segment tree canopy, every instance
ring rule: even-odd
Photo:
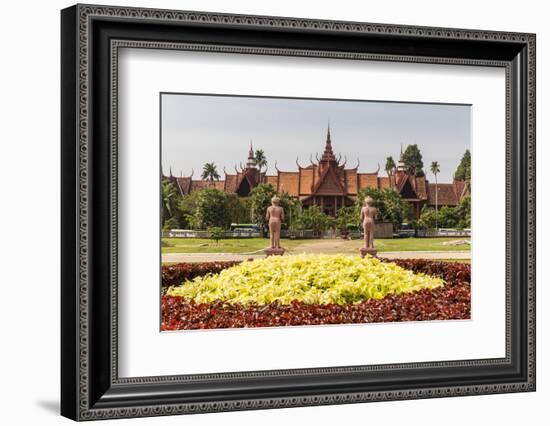
[[[407,146],[403,155],[403,159],[404,163],[408,170],[416,176],[424,176],[422,155],[416,143]]]
[[[196,203],[195,216],[197,223],[201,229],[206,229],[210,227],[215,227],[226,228],[230,225],[231,219],[227,214],[228,204],[226,193],[217,189],[211,188],[201,190]]]
[[[255,160],[256,166],[260,169],[267,166],[267,159],[263,150],[259,149],[255,151]]]
[[[213,163],[205,163],[203,167],[203,169],[201,177],[202,179],[212,181],[221,179],[220,178],[220,174],[218,173],[216,165]]]
[[[466,150],[455,172],[454,177],[455,180],[470,182],[471,180],[471,154],[469,150]]]
[[[390,156],[386,158],[385,169],[386,173],[389,175],[391,175],[396,167],[396,163],[395,162],[391,156]]]
[[[360,191],[357,198],[356,205],[357,215],[364,204],[365,197],[370,196],[374,201],[374,207],[378,209],[378,220],[392,223],[395,229],[408,218],[409,212],[409,208],[407,203],[403,201],[399,193],[392,189],[388,188],[381,190],[374,188],[365,188]]]

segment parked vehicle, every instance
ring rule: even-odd
[[[415,237],[416,233],[416,231],[412,225],[408,223],[402,223],[399,227],[394,235],[398,237],[404,238],[411,237]]]
[[[255,224],[242,224],[232,223],[229,230],[233,232],[260,232],[261,230],[259,226]]]

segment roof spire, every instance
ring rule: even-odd
[[[247,168],[255,168],[256,166],[256,161],[253,148],[252,141],[251,139],[250,141],[250,146],[248,156],[248,160],[246,164]]]
[[[400,170],[404,170],[406,169],[404,160],[403,145],[404,144],[401,144],[400,155],[397,169]]]
[[[336,159],[333,152],[331,143],[330,126],[330,122],[328,122],[326,139],[325,148],[323,154],[321,158],[322,161],[335,161]]]
[[[170,166],[170,171],[169,169],[170,177],[173,177],[171,164]]]
[[[250,141],[250,147],[248,157],[248,159],[250,159],[254,158],[254,152],[253,148],[252,139]]]

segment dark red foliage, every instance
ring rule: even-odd
[[[224,269],[225,269],[240,263],[240,261],[220,261],[216,262],[179,263],[172,265],[163,265],[161,269],[162,287],[167,287],[182,284],[185,280],[189,280],[199,276],[205,275],[208,273],[218,273]]]
[[[409,321],[469,319],[471,307],[470,278],[470,265],[466,264],[439,262],[424,260],[398,260],[394,262],[405,268],[444,278],[448,282],[444,287],[432,290],[425,289],[417,292],[395,296],[388,296],[380,300],[371,299],[358,304],[351,304],[342,306],[333,304],[323,305],[312,305],[296,301],[288,305],[273,303],[269,305],[247,305],[229,304],[219,301],[198,304],[180,297],[162,296],[162,330],[205,329],[309,325]]]
[[[470,283],[471,279],[471,265],[466,263],[433,261],[424,259],[396,259],[392,260],[386,259],[381,259],[382,261],[394,263],[403,268],[411,270],[416,273],[425,273],[425,274],[442,278],[450,285],[454,285],[465,282]]]

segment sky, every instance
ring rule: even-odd
[[[161,94],[161,144],[163,173],[168,174],[171,166],[173,175],[189,176],[194,169],[194,178],[199,180],[204,163],[214,161],[222,178],[224,166],[228,174],[233,174],[240,163],[245,165],[251,141],[254,149],[264,149],[268,163],[268,174],[276,174],[275,165],[282,171],[297,171],[296,158],[301,166],[310,165],[310,155],[321,154],[324,148],[328,123],[334,152],[348,158],[346,167],[353,168],[359,159],[359,172],[373,172],[380,166],[380,175],[385,176],[384,166],[387,157],[391,155],[397,164],[401,145],[405,149],[408,144],[417,144],[423,156],[424,167],[429,181],[435,181],[429,169],[432,160],[440,163],[439,183],[451,182],[455,170],[466,149],[471,149],[471,111],[469,105],[431,104],[387,102],[251,97],[182,94]]]

